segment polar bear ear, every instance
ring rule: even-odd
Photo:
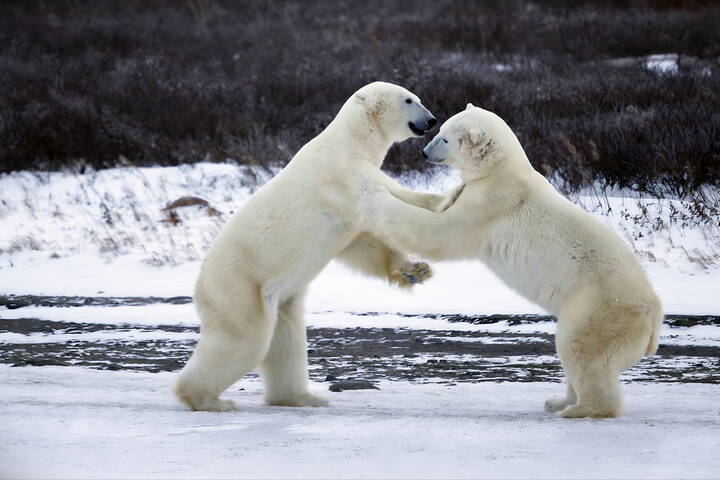
[[[475,108],[473,104],[472,103],[468,103],[466,106],[466,110],[471,110],[469,109]]]

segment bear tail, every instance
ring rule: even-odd
[[[659,345],[659,338],[663,320],[663,316],[661,312],[653,321],[652,330],[647,348],[646,349],[646,354],[652,355],[656,353]]]

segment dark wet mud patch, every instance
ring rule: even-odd
[[[545,333],[439,331],[396,328],[308,328],[308,349],[311,379],[317,382],[403,380],[452,384],[462,382],[508,381],[529,382],[562,380],[563,372],[555,351],[553,335]],[[11,335],[0,346],[0,362],[17,366],[37,365],[80,366],[99,369],[157,372],[179,370],[188,359],[196,343],[199,327],[176,325],[145,325],[80,323],[19,318],[0,320],[0,332],[23,335],[21,342]],[[645,358],[639,365],[624,373],[624,380],[694,383],[699,382],[720,383],[720,347],[691,345],[661,345],[657,355]],[[132,335],[150,331],[154,339],[132,339]],[[72,339],[57,342],[58,335],[73,335]]]
[[[161,297],[115,296],[63,296],[19,295],[11,294],[9,295],[0,295],[0,307],[15,309],[32,306],[72,307],[93,306],[139,306],[155,304],[186,304],[192,302],[192,297],[188,296]],[[479,324],[493,324],[503,321],[512,326],[550,321],[554,321],[554,317],[549,315],[521,314],[504,314],[482,315],[450,314],[441,313],[425,314],[408,314],[401,312],[345,312],[341,315],[358,316],[365,316],[394,315],[405,318],[423,318],[444,320],[452,322]],[[697,325],[715,325],[720,326],[720,316],[712,315],[673,315],[665,315],[664,323],[671,327],[689,327]]]
[[[18,318],[8,319],[0,318],[0,333],[4,332],[17,333],[25,335],[38,334],[83,334],[103,331],[110,332],[199,332],[199,327],[194,326],[176,325],[143,325],[122,323],[112,324],[72,322],[43,320],[32,318]]]
[[[4,306],[9,309],[16,309],[29,306],[75,307],[90,306],[138,306],[154,304],[186,304],[192,302],[192,298],[188,296],[164,297],[114,297],[98,296],[94,297],[82,296],[47,296],[25,295],[0,295],[0,306]]]

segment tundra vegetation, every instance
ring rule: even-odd
[[[7,0],[0,11],[0,172],[58,170],[74,172],[120,166],[175,165],[202,161],[238,163],[246,172],[278,171],[300,147],[327,125],[349,93],[377,78],[399,84],[418,94],[441,122],[471,102],[500,114],[515,131],[535,167],[567,194],[593,189],[601,202],[608,191],[679,200],[663,218],[641,214],[631,219],[657,231],[668,221],[718,227],[720,212],[720,6],[709,0],[636,0],[459,2],[447,0],[336,2],[192,0],[178,2],[130,0],[122,2],[79,0],[55,2]],[[427,172],[430,167],[419,154],[426,140],[418,138],[392,148],[384,167],[392,172]]]

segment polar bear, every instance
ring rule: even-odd
[[[546,410],[568,417],[615,417],[621,414],[622,406],[618,380],[619,372],[637,363],[644,353],[655,354],[663,316],[660,303],[639,263],[626,243],[606,225],[560,195],[545,178],[533,169],[517,138],[507,124],[497,115],[469,104],[466,110],[449,119],[422,152],[429,161],[451,165],[459,170],[464,186],[452,195],[458,199],[443,213],[429,211],[405,204],[372,185],[367,190],[365,226],[392,248],[408,250],[434,260],[447,259],[480,258],[507,284],[557,317],[556,347],[567,377],[567,394],[563,397],[546,401]]]
[[[303,317],[303,298],[307,286],[333,257],[366,274],[386,279],[399,286],[408,286],[426,279],[432,274],[426,263],[414,263],[406,254],[388,247],[360,227],[362,188],[364,181],[381,185],[405,202],[424,208],[435,208],[444,199],[440,195],[413,192],[400,186],[380,171],[386,153],[393,143],[425,135],[437,122],[417,96],[403,88],[389,83],[376,82],[365,86],[352,95],[326,129],[300,149],[284,169],[251,197],[243,207],[229,219],[205,257],[196,285],[194,301],[202,322],[201,338],[190,359],[180,374],[175,390],[181,400],[194,410],[225,411],[235,407],[231,401],[218,399],[221,393],[248,372],[258,367],[265,387],[265,401],[271,405],[296,406],[324,406],[327,400],[309,393],[306,332]]]

